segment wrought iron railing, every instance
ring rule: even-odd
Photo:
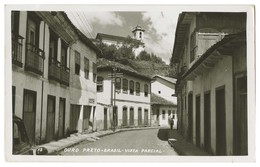
[[[34,45],[29,43],[27,43],[26,46],[26,57],[25,66],[25,70],[33,72],[37,74],[41,75],[43,74],[44,62],[44,51],[40,49]]]
[[[48,73],[49,79],[54,80],[58,82],[60,82],[60,74],[61,70],[60,66],[60,62],[56,61],[58,60],[51,59],[49,62],[49,66]]]
[[[23,63],[22,65],[22,51],[23,39],[25,39],[21,36],[17,34],[12,33],[12,63],[18,66],[22,67]]]
[[[60,76],[60,83],[65,85],[68,86],[69,86],[69,75],[70,69],[68,67],[62,66],[61,65]]]

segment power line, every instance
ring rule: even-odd
[[[87,17],[84,12],[80,13],[82,14],[82,16],[85,20],[87,24],[89,29],[92,33],[92,34],[95,38],[96,34],[96,33],[94,29],[89,22]]]
[[[83,33],[87,36],[93,37],[90,35],[92,34],[87,31],[86,30],[84,23],[80,17],[79,17],[77,13],[72,13],[72,14],[74,18],[77,22],[77,23],[80,28],[82,32],[83,30]]]
[[[74,14],[75,13],[70,13],[71,15],[74,19],[72,20],[75,20],[77,23],[79,29],[83,29],[81,30],[84,31],[84,29],[80,23],[77,18]],[[86,33],[86,32],[85,31],[85,33]]]
[[[85,23],[77,12],[76,13],[81,21],[85,28],[87,27],[86,23]],[[90,32],[84,29],[86,31],[87,31],[87,33],[91,36],[89,37],[93,38],[92,34]]]

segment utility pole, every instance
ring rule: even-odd
[[[111,88],[112,96],[111,103],[113,111],[112,110],[113,114],[113,131],[115,131],[117,125],[116,124],[117,120],[117,116],[116,99],[116,93],[120,93],[120,91],[116,90],[116,86],[115,86],[118,81],[120,81],[123,76],[123,73],[117,73],[118,70],[116,66],[112,67],[112,74],[108,74],[108,78],[111,78]],[[120,83],[121,85],[121,82]]]

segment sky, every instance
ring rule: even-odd
[[[139,25],[145,29],[144,40],[145,46],[145,50],[149,53],[153,53],[160,57],[168,64],[170,60],[173,47],[175,31],[176,26],[178,18],[180,12],[176,11],[138,11],[128,12],[124,11],[118,12],[117,11],[111,12],[104,12],[106,11],[98,12],[85,12],[81,11],[75,12],[66,12],[68,16],[74,24],[76,26],[89,38],[95,38],[97,33],[102,33],[126,37],[129,35],[132,36],[132,31],[135,26]]]

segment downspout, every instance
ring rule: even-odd
[[[40,129],[40,141],[39,141],[41,144],[42,140],[41,142],[42,138],[42,127],[43,113],[43,99],[44,85],[44,62],[43,65],[43,72],[42,85],[41,100],[41,114]],[[43,46],[44,58],[45,60],[45,22],[44,24],[44,28],[43,41]]]

